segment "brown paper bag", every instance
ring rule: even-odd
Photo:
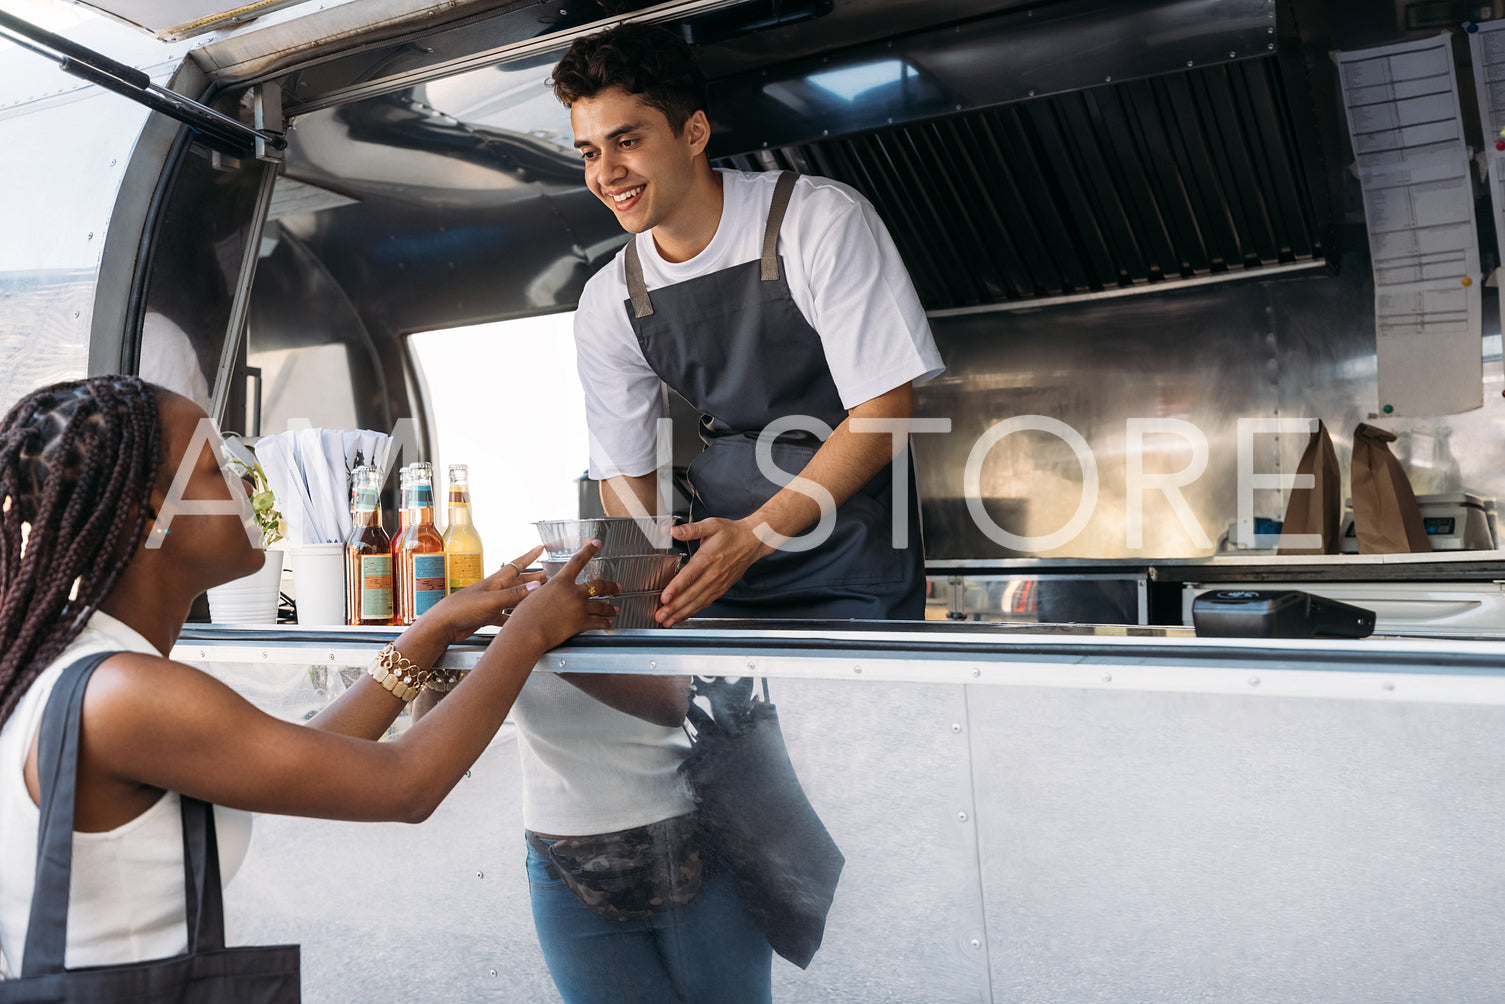
[[[1396,439],[1396,435],[1361,422],[1355,430],[1351,474],[1355,530],[1359,553],[1431,552],[1432,548],[1409,479],[1388,445]]]
[[[1312,488],[1293,488],[1285,513],[1281,536],[1296,534],[1321,535],[1321,545],[1313,549],[1281,545],[1277,554],[1335,554],[1339,552],[1341,473],[1330,436],[1323,423],[1319,421],[1317,430],[1313,433],[1298,465],[1296,476],[1311,475],[1315,478]]]

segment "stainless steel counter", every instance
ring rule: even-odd
[[[1445,638],[1376,637],[1355,641],[1199,638],[1188,628],[1104,625],[923,622],[790,621],[771,628],[768,623],[702,620],[671,630],[628,630],[584,633],[540,659],[535,671],[681,674],[835,680],[1198,692],[1505,703],[1505,637]],[[262,631],[189,624],[172,655],[194,663],[362,666],[401,629],[281,627]],[[447,667],[471,669],[484,651],[493,630],[451,648],[440,663]]]
[[[625,631],[582,636],[540,660],[539,670],[766,675],[800,780],[848,860],[821,950],[808,972],[775,961],[774,998],[783,1002],[1293,1000],[1334,1002],[1504,999],[1505,862],[1497,851],[1505,820],[1505,768],[1496,750],[1505,728],[1505,641],[1487,639],[1374,638],[1351,642],[1196,639],[1181,629],[980,624],[798,624],[771,628],[707,621],[675,631]],[[532,931],[522,859],[519,764],[510,723],[432,818],[420,827],[261,817],[246,866],[226,893],[233,938],[242,943],[302,941],[305,999],[556,1000]],[[302,720],[337,696],[395,631],[351,629],[245,632],[194,626],[175,649],[274,714]],[[398,960],[372,959],[394,916],[427,935],[424,949]],[[473,666],[485,638],[452,649],[450,663]]]

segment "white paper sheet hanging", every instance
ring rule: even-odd
[[[1505,249],[1505,152],[1498,149],[1497,144],[1505,141],[1505,70],[1505,21],[1491,21],[1476,25],[1476,29],[1469,37],[1479,110],[1488,168],[1488,185],[1491,197],[1493,221],[1499,248]],[[1502,325],[1505,325],[1505,296],[1499,297]]]
[[[1468,152],[1465,140],[1450,35],[1335,55],[1364,202],[1374,275],[1379,410],[1386,415],[1432,416],[1482,407],[1482,310],[1479,254]]]

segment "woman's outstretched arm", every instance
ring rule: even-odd
[[[528,593],[526,585],[512,588],[526,598],[515,600],[501,586],[476,601],[517,606],[457,691],[463,699],[445,702],[391,743],[286,722],[259,711],[223,683],[191,667],[162,658],[131,653],[110,658],[97,670],[85,695],[76,827],[83,830],[109,829],[133,818],[164,788],[244,810],[340,819],[419,821],[427,817],[492,740],[539,656],[584,629],[609,627],[610,601],[590,600],[587,586],[573,581],[596,547],[592,544],[573,557],[566,573]],[[366,681],[331,723],[348,726],[392,719],[403,704],[374,682]],[[436,657],[450,637],[430,624],[411,638],[416,653]],[[33,758],[28,758],[28,773],[35,794]]]
[[[417,619],[393,644],[398,653],[424,668],[432,667],[448,647],[471,636],[483,626],[504,623],[506,618],[502,611],[516,606],[527,594],[527,583],[544,581],[543,573],[522,573],[544,550],[540,546],[518,557],[487,578],[449,596]],[[346,692],[307,723],[311,727],[338,734],[375,740],[383,736],[404,705],[367,674],[363,674]]]

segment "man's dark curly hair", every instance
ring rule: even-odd
[[[554,69],[551,85],[558,99],[567,106],[617,86],[639,97],[647,104],[663,113],[675,135],[680,135],[693,112],[707,108],[706,78],[696,63],[689,46],[680,37],[664,28],[639,24],[628,24],[576,40]]]

